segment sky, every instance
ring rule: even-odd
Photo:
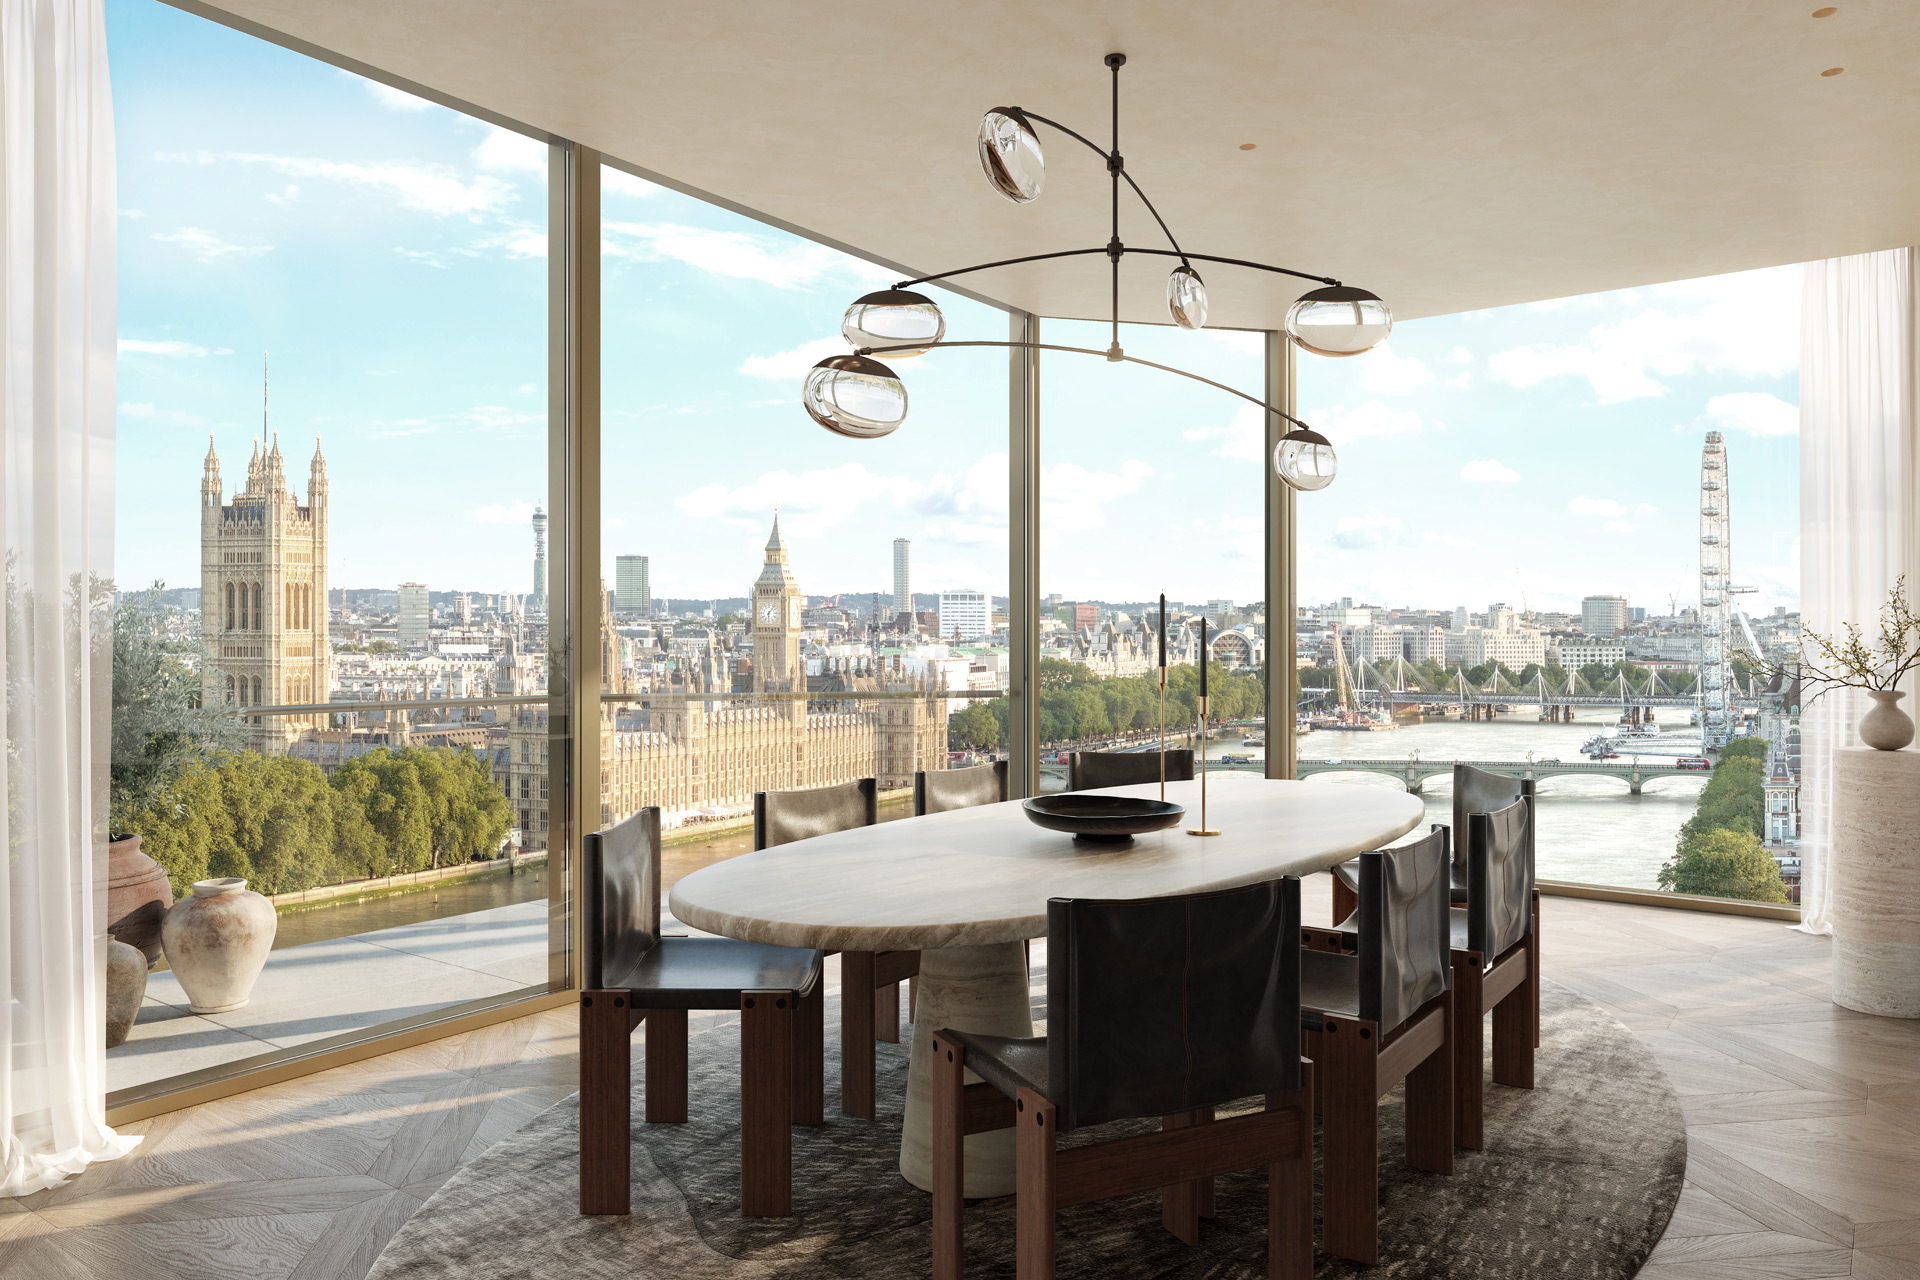
[[[199,480],[210,431],[231,493],[261,432],[262,351],[271,351],[269,419],[302,499],[316,434],[323,438],[331,486],[331,585],[526,592],[532,582],[530,512],[546,499],[546,147],[149,0],[107,0],[121,183],[117,578],[197,586]],[[1401,323],[1383,349],[1348,361],[1300,355],[1299,408],[1341,451],[1340,479],[1300,501],[1301,597],[1481,609],[1493,600],[1575,609],[1582,594],[1618,592],[1658,610],[1692,598],[1699,443],[1710,426],[1727,431],[1734,491],[1734,578],[1761,588],[1761,605],[1797,605],[1797,268]],[[798,403],[805,368],[846,346],[836,332],[846,304],[892,277],[874,265],[610,169],[603,171],[603,556],[647,554],[656,597],[738,597],[755,579],[776,507],[802,588],[810,593],[890,591],[893,538],[913,540],[913,589],[1006,591],[1006,358],[1001,351],[961,348],[895,362],[911,396],[908,422],[883,440],[850,441],[814,426]],[[1042,364],[1042,588],[1070,599],[1256,600],[1263,592],[1259,411],[1222,392],[1153,371],[1049,352]],[[1125,349],[1258,394],[1262,364],[1255,334],[1125,325]],[[1006,337],[1004,312],[941,292],[949,339]],[[1105,347],[1100,325],[1046,320],[1043,341]],[[1216,297],[1235,286],[1223,267],[1207,278]],[[982,216],[1006,207],[980,182]],[[1104,180],[1063,166],[1054,182]]]

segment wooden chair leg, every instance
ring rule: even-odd
[[[631,1027],[626,991],[594,990],[580,993],[580,1212],[584,1215],[624,1215],[630,1213]]]
[[[1533,1045],[1537,1049],[1541,1042],[1540,1004],[1541,986],[1541,896],[1537,888],[1533,891],[1531,928],[1527,942],[1529,953],[1529,971],[1528,984],[1531,994],[1531,1028]]]
[[[1534,1087],[1535,1048],[1532,1035],[1534,1019],[1530,1001],[1531,976],[1506,996],[1493,1010],[1492,1055],[1492,1077],[1496,1084],[1529,1089]],[[1529,952],[1530,965],[1534,957]]]
[[[1162,1226],[1188,1246],[1198,1244],[1200,1218],[1206,1215],[1203,1202],[1211,1199],[1212,1177],[1162,1187]],[[1174,1114],[1163,1117],[1162,1130],[1174,1130],[1212,1124],[1215,1119],[1213,1108],[1207,1107]]]
[[[1453,1171],[1453,1122],[1455,1098],[1451,991],[1438,998],[1442,1008],[1443,1044],[1409,1072],[1405,1081],[1406,1159],[1410,1167],[1434,1173],[1450,1175]]]
[[[755,991],[742,994],[741,1129],[741,1211],[744,1217],[787,1216],[791,1213],[792,1046],[795,999],[789,991]]]
[[[1483,968],[1480,953],[1457,950],[1451,951],[1453,1018],[1452,1038],[1454,1095],[1453,1104],[1453,1143],[1471,1150],[1484,1149],[1484,1061]]]
[[[867,1120],[876,1119],[875,1081],[876,1077],[876,1057],[874,1045],[874,1001],[870,998],[875,978],[875,956],[873,952],[845,951],[841,953],[842,1028],[841,1045],[842,1113]]]
[[[1299,1146],[1293,1155],[1269,1165],[1269,1280],[1309,1280],[1314,1270],[1313,1202],[1313,1150],[1312,1075],[1316,1065],[1309,1061],[1301,1063],[1302,1087],[1295,1091],[1271,1094],[1266,1097],[1267,1111],[1297,1108],[1301,1119]]]
[[[964,1268],[964,1127],[965,1049],[936,1035],[933,1040],[932,1183],[933,1280],[962,1280]]]
[[[894,983],[873,989],[875,1040],[881,1042],[899,1044],[901,1027],[899,983]]]
[[[793,1024],[792,1047],[792,1110],[794,1123],[811,1125],[824,1123],[824,981],[816,982],[811,992],[798,998]]]
[[[1336,927],[1358,910],[1358,893],[1345,884],[1338,875],[1332,875],[1333,884],[1332,895],[1332,917],[1330,924]]]
[[[1324,1062],[1323,1033],[1303,1029],[1302,1042],[1302,1051],[1306,1058],[1315,1062]],[[1324,1116],[1324,1091],[1326,1076],[1325,1070],[1314,1073],[1310,1095],[1312,1114],[1317,1118]]]
[[[1343,1018],[1327,1018],[1325,1030],[1316,1034],[1318,1054],[1314,1059],[1314,1085],[1322,1100],[1323,1176],[1322,1245],[1329,1253],[1371,1266],[1378,1260],[1378,1231],[1377,1030],[1372,1023]]]
[[[644,1024],[645,1098],[644,1114],[647,1123],[686,1123],[688,1107],[688,1016],[685,1010],[657,1009],[647,1011]]]
[[[1016,1226],[1017,1280],[1053,1280],[1055,1273],[1056,1184],[1055,1175],[1056,1130],[1055,1107],[1035,1091],[1023,1088],[1016,1096]]]

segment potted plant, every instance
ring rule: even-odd
[[[1763,680],[1798,679],[1806,706],[1835,689],[1861,689],[1875,704],[1859,721],[1858,730],[1862,743],[1877,750],[1901,750],[1915,739],[1914,721],[1897,704],[1906,695],[1896,686],[1920,664],[1920,620],[1908,599],[1905,575],[1900,575],[1881,610],[1878,639],[1869,645],[1858,625],[1844,622],[1838,634],[1802,633],[1800,658],[1778,663],[1745,649],[1735,650]]]

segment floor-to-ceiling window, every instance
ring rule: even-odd
[[[1452,760],[1535,776],[1539,786],[1538,872],[1543,878],[1784,902],[1798,890],[1798,738],[1796,690],[1754,679],[1749,657],[1791,658],[1798,633],[1798,267],[1782,268],[1399,323],[1387,345],[1355,360],[1299,360],[1299,408],[1341,451],[1337,484],[1299,505],[1300,773],[1323,782],[1422,786],[1436,820],[1449,820]]]
[[[190,897],[195,881],[241,879],[273,905],[276,935],[245,1006],[207,1012],[206,980],[160,956],[131,1036],[108,1053],[108,1088],[119,1097],[454,1007],[549,986],[548,883],[530,800],[547,786],[544,738],[515,731],[515,712],[545,694],[546,603],[539,549],[547,507],[547,145],[148,0],[109,0],[120,200],[116,671],[112,821],[158,863],[165,897]],[[227,964],[253,965],[238,942],[221,942]],[[114,876],[146,867],[118,845]]]
[[[1152,369],[1071,353],[1042,352],[1040,387],[1040,567],[1038,705],[1042,789],[1065,786],[1067,753],[1080,749],[1151,750],[1159,743],[1160,701],[1157,676],[1160,597],[1166,597],[1169,680],[1165,719],[1169,745],[1192,745],[1202,619],[1207,623],[1212,731],[1206,750],[1217,765],[1254,770],[1263,758],[1264,667],[1270,617],[1264,597],[1264,413],[1259,407],[1212,387]],[[1229,330],[1186,331],[1169,326],[1121,325],[1120,340],[1126,354],[1179,367],[1260,397],[1264,379],[1263,334]],[[1099,322],[1043,320],[1042,342],[1104,351],[1111,331]]]
[[[654,804],[663,811],[666,880],[750,848],[753,794],[877,779],[882,819],[908,814],[915,771],[984,763],[1002,748],[1005,724],[993,707],[1007,680],[1007,353],[963,348],[885,359],[909,387],[906,422],[880,439],[851,439],[816,426],[801,405],[802,379],[819,359],[852,350],[841,334],[842,315],[856,298],[896,282],[897,273],[608,167],[602,168],[602,328],[601,563],[606,609],[602,633],[601,824]],[[923,287],[944,312],[947,340],[1006,338],[1005,312],[938,287]]]

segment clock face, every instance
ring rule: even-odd
[[[774,602],[764,602],[760,608],[760,621],[765,624],[772,624],[776,621],[778,614],[778,605]]]

